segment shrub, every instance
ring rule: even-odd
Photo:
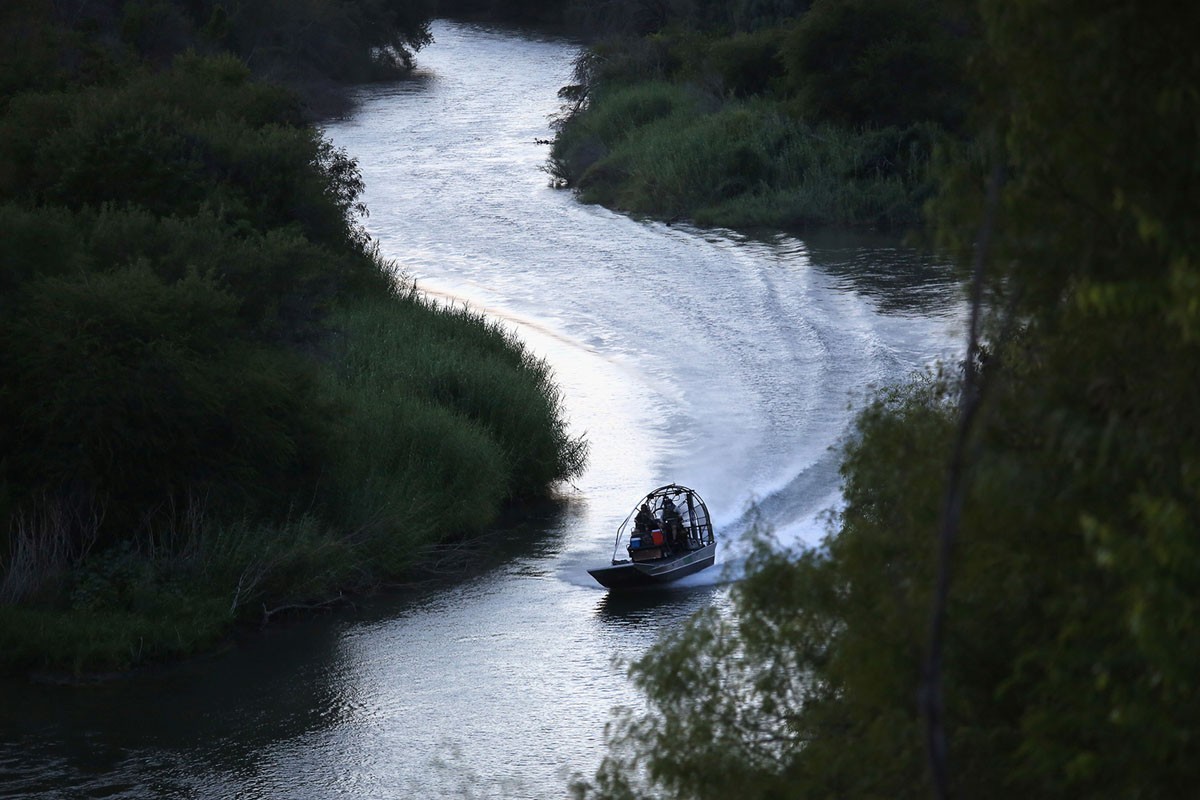
[[[784,75],[785,71],[781,58],[782,28],[769,28],[752,34],[740,34],[714,41],[708,50],[708,63],[719,79],[724,91],[739,98],[768,93]]]
[[[103,275],[35,280],[25,287],[15,313],[0,323],[0,351],[8,355],[0,369],[0,384],[8,389],[0,398],[0,415],[11,422],[3,432],[5,478],[32,491],[73,486],[108,509],[104,527],[110,536],[128,536],[145,527],[150,518],[189,494],[219,489],[235,506],[293,488],[319,426],[305,400],[309,393],[304,374],[274,353],[247,345],[238,334],[236,300],[207,277],[192,273],[176,284],[165,283],[142,265]]]
[[[642,96],[675,96],[670,115],[635,126],[607,125],[612,144],[572,181],[585,202],[600,202],[637,213],[662,217],[689,216],[701,223],[743,228],[764,226],[794,228],[818,224],[901,227],[920,223],[922,205],[929,192],[929,162],[932,150],[943,134],[932,124],[859,131],[828,125],[811,125],[781,113],[779,104],[762,99],[729,103],[708,114],[696,102],[684,104],[689,92],[682,86],[648,84]],[[566,148],[603,127],[590,119],[626,119],[612,109],[637,106],[625,97],[638,91],[632,87],[601,95],[590,109],[565,128],[560,137]]]
[[[8,312],[21,285],[32,278],[71,274],[86,270],[91,260],[83,244],[83,235],[75,215],[63,209],[27,210],[11,204],[0,205],[0,230],[4,231],[3,246],[0,246],[0,312]]]
[[[419,516],[431,520],[441,531],[476,530],[491,520],[505,497],[539,495],[550,482],[578,475],[585,452],[582,443],[567,436],[558,397],[545,365],[533,359],[509,336],[471,311],[438,308],[410,294],[383,301],[363,303],[341,311],[334,318],[340,341],[338,369],[326,376],[323,390],[331,403],[342,410],[331,469],[339,507],[363,525],[382,518],[388,527],[403,527]]]
[[[362,248],[366,240],[356,218],[365,209],[356,201],[363,186],[354,161],[321,137],[315,129],[297,126],[293,103],[281,91],[252,84],[244,65],[227,58],[201,59],[187,55],[166,73],[142,77],[115,88],[99,87],[73,94],[27,95],[14,100],[0,124],[0,148],[17,156],[0,174],[0,196],[27,204],[55,204],[77,209],[111,203],[137,206],[160,216],[192,216],[209,209],[221,219],[261,231],[296,225],[309,240],[339,249]]]
[[[931,120],[951,129],[962,123],[969,96],[965,87],[966,39],[958,35],[931,0],[817,0],[783,42],[782,55],[791,89],[797,94],[807,115],[814,119],[854,126],[906,126]]]
[[[686,114],[695,102],[688,92],[679,86],[662,82],[649,82],[626,88],[615,88],[594,101],[587,112],[574,117],[562,127],[551,151],[551,171],[569,186],[579,182],[588,169],[603,159],[614,149],[622,145],[640,128],[679,113]]]

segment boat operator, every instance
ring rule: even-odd
[[[664,497],[661,508],[662,516],[662,522],[669,543],[675,548],[682,548],[682,517],[670,497]]]
[[[635,518],[635,531],[646,533],[660,526],[658,521],[650,509],[648,503],[643,503]]]

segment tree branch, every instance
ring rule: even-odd
[[[967,350],[960,401],[958,429],[949,466],[938,538],[938,561],[926,656],[923,663],[920,696],[920,710],[925,722],[927,748],[935,799],[946,800],[950,797],[947,738],[945,728],[942,676],[945,630],[954,548],[959,531],[966,491],[967,447],[983,396],[978,375],[978,363],[984,277],[1004,175],[1002,164],[996,163],[988,182],[986,206],[973,259],[970,294],[970,318]]]

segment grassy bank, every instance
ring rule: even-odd
[[[10,520],[9,558],[0,585],[8,602],[0,604],[0,669],[80,676],[122,670],[150,661],[180,657],[214,647],[237,625],[263,623],[280,610],[320,606],[348,591],[360,591],[404,577],[430,545],[479,532],[493,521],[508,498],[534,496],[555,480],[578,472],[585,452],[581,441],[567,437],[550,372],[506,332],[469,310],[439,307],[408,291],[351,305],[332,314],[330,356],[321,361],[314,400],[330,415],[320,479],[314,496],[293,498],[273,522],[262,517],[224,518],[196,498],[163,528],[69,559],[80,521],[50,507],[43,518],[20,517]]]
[[[969,9],[956,11],[920,0],[828,0],[803,7],[760,8],[758,14],[728,16],[717,4],[666,17],[636,36],[610,20],[613,36],[593,44],[576,62],[575,82],[560,93],[566,103],[552,151],[552,172],[560,184],[577,190],[581,199],[632,213],[669,219],[688,218],[705,225],[796,229],[812,226],[907,228],[919,225],[934,184],[930,166],[936,146],[957,136],[970,95],[961,75],[974,43]]]
[[[811,124],[790,114],[779,103],[760,98],[713,103],[694,86],[659,81],[615,88],[599,95],[585,111],[564,124],[553,146],[554,174],[564,185],[576,188],[582,201],[658,218],[690,218],[699,224],[736,228],[765,227],[793,229],[814,225],[900,228],[920,223],[922,205],[930,192],[929,163],[933,146],[942,133],[933,125],[857,130],[826,123]]]
[[[251,68],[234,56],[179,55],[166,66],[139,57],[140,49],[115,44],[104,19],[77,30],[57,27],[51,7],[33,1],[0,18],[0,35],[45,24],[46,40],[14,38],[9,60],[0,63],[0,151],[10,154],[0,173],[0,451],[0,670],[78,674],[116,670],[211,648],[240,623],[266,621],[282,610],[318,606],[340,595],[402,578],[432,544],[477,533],[511,503],[541,496],[583,467],[584,445],[568,436],[550,373],[510,335],[467,310],[432,306],[399,281],[362,229],[361,181],[355,161],[303,122],[305,109],[295,95],[253,80]],[[95,48],[104,70],[32,79],[39,56],[84,45]]]

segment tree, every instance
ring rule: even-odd
[[[786,40],[782,52],[790,84],[808,116],[852,125],[902,126],[932,119],[948,128],[960,127],[969,97],[963,82],[963,70],[972,38],[964,34],[962,27],[936,0],[818,0],[800,19]]]

